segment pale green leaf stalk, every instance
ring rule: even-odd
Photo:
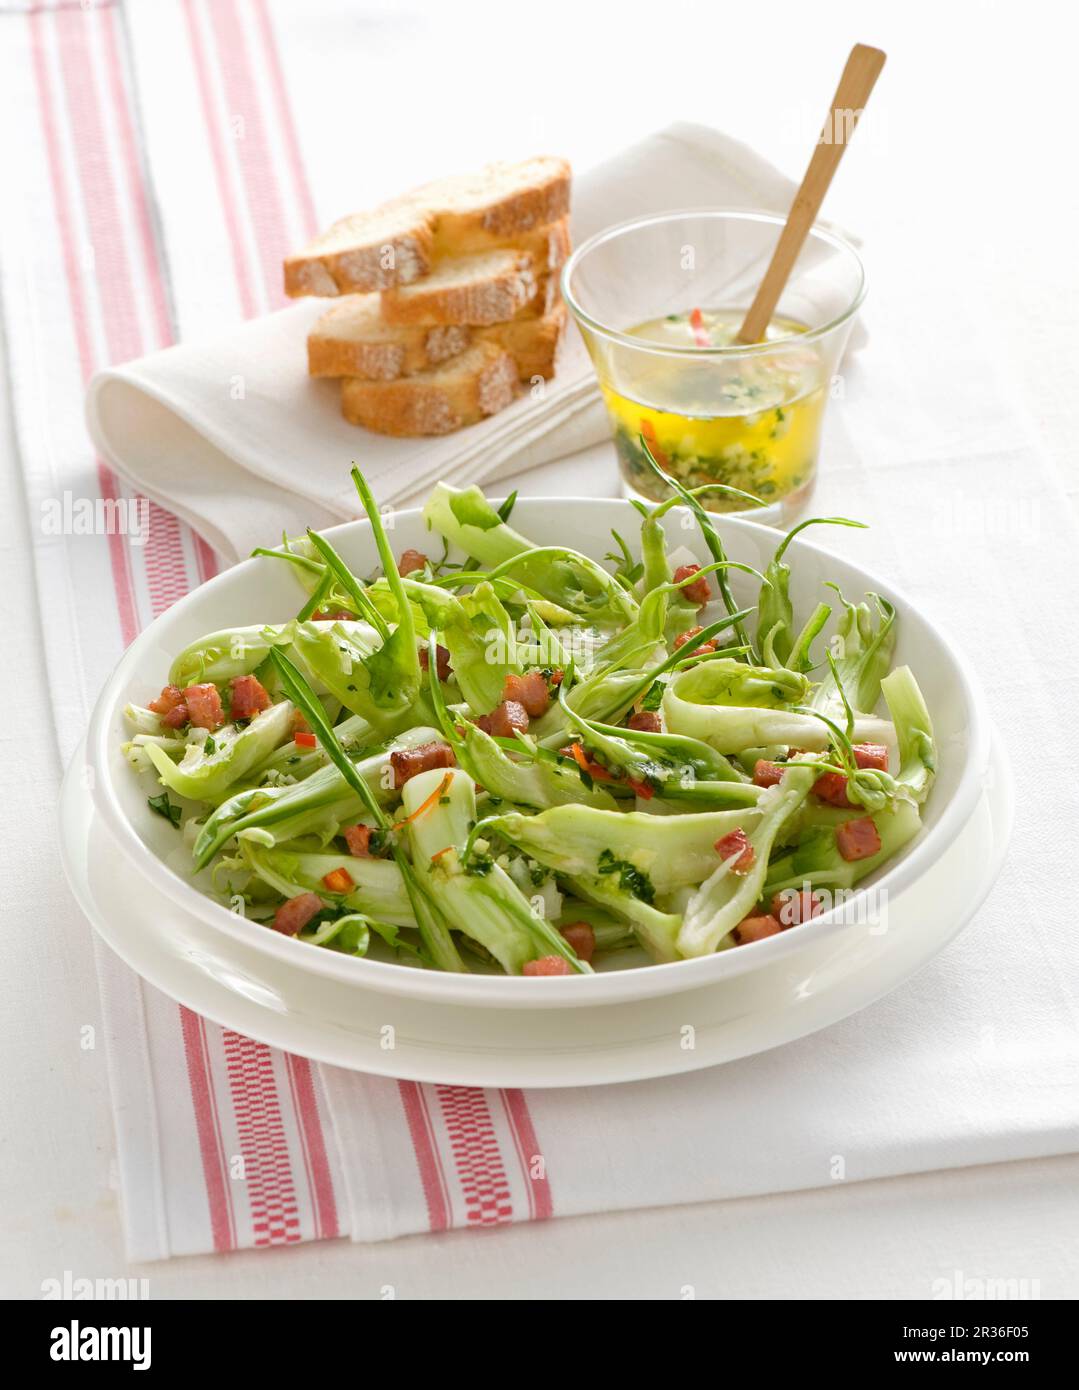
[[[533,906],[501,866],[486,860],[480,872],[461,860],[477,812],[473,779],[461,769],[434,769],[411,778],[403,789],[403,805],[409,820],[409,832],[414,868],[451,923],[485,947],[509,974],[520,974],[524,964],[535,957],[556,954],[568,960],[576,970],[587,973],[589,968],[578,959],[566,940]]]
[[[678,949],[687,958],[713,953],[744,918],[751,913],[761,895],[774,842],[784,826],[804,802],[816,778],[816,769],[811,765],[791,764],[779,785],[769,790],[767,798],[758,803],[759,818],[746,835],[754,853],[754,862],[747,873],[734,873],[733,858],[720,862],[687,903],[678,940]]]
[[[881,688],[894,723],[899,752],[899,770],[895,779],[905,787],[920,805],[927,797],[936,773],[937,755],[930,716],[920,689],[909,667],[901,665],[881,680]]]
[[[183,758],[178,764],[161,748],[152,744],[146,745],[146,754],[153,764],[161,783],[184,797],[214,803],[222,799],[234,783],[240,780],[267,757],[291,734],[293,705],[285,700],[261,712],[244,728],[229,723],[213,734],[213,753],[207,753],[207,743],[190,742]]]

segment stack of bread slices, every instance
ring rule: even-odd
[[[403,436],[441,435],[473,423],[508,406],[525,384],[552,377],[567,315],[558,289],[558,270],[569,254],[570,167],[562,158],[542,157],[518,163],[489,165],[476,176],[448,178],[423,187],[367,213],[346,217],[285,263],[285,289],[290,296],[336,296],[336,301],[317,322],[307,338],[310,375],[340,379],[342,410],[347,420],[383,434]]]

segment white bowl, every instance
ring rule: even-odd
[[[843,908],[762,941],[699,959],[570,977],[541,979],[428,971],[394,963],[348,957],[315,947],[247,921],[205,896],[165,862],[177,853],[177,832],[146,806],[147,782],[135,775],[119,750],[127,735],[122,712],[127,702],[143,704],[163,686],[174,654],[206,632],[292,618],[303,598],[289,564],[263,558],[248,560],[208,582],[170,608],[133,642],[102,692],[92,718],[86,742],[87,781],[97,813],[138,881],[146,880],[181,909],[214,930],[224,954],[230,941],[243,951],[255,950],[310,976],[322,976],[370,990],[440,1003],[498,1008],[592,1006],[696,989],[773,963],[843,929]],[[803,536],[788,549],[795,614],[806,614],[827,592],[820,586],[831,579],[851,598],[872,590],[895,603],[898,612],[895,662],[911,665],[925,695],[938,743],[939,768],[919,836],[862,887],[877,887],[876,901],[897,897],[948,850],[978,804],[990,755],[990,728],[979,688],[967,662],[947,636],[889,584]],[[632,537],[640,519],[628,502],[618,499],[521,499],[514,510],[513,523],[538,544],[567,544],[596,557],[609,551],[611,527]],[[764,570],[777,544],[777,532],[739,518],[716,520],[730,557]],[[326,532],[337,549],[358,573],[371,573],[378,561],[367,520],[340,525]],[[429,548],[431,539],[418,510],[395,514],[391,539],[395,551]],[[671,547],[687,547],[704,564],[710,559],[690,518],[678,509],[666,521]],[[732,587],[739,602],[754,602],[754,582],[733,572]],[[857,542],[871,553],[871,531]]]

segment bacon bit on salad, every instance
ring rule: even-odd
[[[250,719],[270,706],[271,702],[269,695],[261,683],[254,675],[249,674],[230,679],[231,699],[230,713],[233,720]]]
[[[358,858],[371,858],[370,841],[372,831],[371,827],[364,824],[358,824],[344,827],[343,832],[350,854]]]
[[[680,594],[700,608],[705,605],[711,600],[711,592],[706,575],[682,586]],[[699,574],[701,569],[700,565],[694,563],[680,566],[674,572],[673,581],[677,584],[695,574]]]
[[[148,708],[162,717],[183,703],[183,693],[179,687],[170,684],[165,686],[157,698],[149,702]]]
[[[537,718],[545,714],[550,704],[550,695],[547,681],[542,672],[536,669],[523,675],[512,673],[506,675],[502,692],[503,703],[516,703],[522,706],[530,718]]]
[[[525,962],[522,969],[522,974],[526,976],[564,976],[572,973],[572,968],[568,961],[561,956],[554,955],[542,957]]]
[[[515,730],[527,731],[529,724],[529,716],[524,706],[516,700],[503,700],[490,714],[477,717],[475,725],[490,735],[497,737],[513,737]]]
[[[791,926],[800,925],[825,911],[824,897],[810,889],[786,889],[775,894],[771,900],[770,909],[771,915],[776,918],[784,929]]]
[[[180,728],[188,722],[189,714],[186,704],[182,702],[176,705],[161,717],[162,724],[170,728]]]
[[[821,799],[834,806],[842,808],[848,808],[852,805],[847,794],[848,779],[845,775],[837,772],[826,772],[813,784],[812,791]]]
[[[306,926],[308,922],[322,910],[322,902],[314,892],[305,892],[287,900],[277,909],[273,921],[273,929],[286,935],[295,936]]]
[[[633,713],[626,722],[627,728],[636,731],[661,733],[662,723],[659,714],[653,711],[640,710]]]
[[[853,753],[857,768],[887,771],[889,758],[887,746],[883,745],[866,743],[853,745]]]
[[[204,728],[212,732],[221,727],[225,721],[220,695],[216,687],[211,683],[202,683],[186,687],[183,692],[183,698],[188,710],[190,723],[194,727]]]
[[[429,563],[428,557],[423,553],[411,548],[403,552],[398,562],[399,574],[404,575],[423,570]]]
[[[342,866],[331,871],[322,877],[321,882],[329,892],[336,894],[343,894],[349,892],[355,885],[355,881],[346,869]]]
[[[756,854],[743,829],[739,828],[716,840],[714,847],[721,860],[726,861],[736,855],[738,856],[730,867],[731,872],[740,875],[748,873],[755,862]]]
[[[317,739],[315,734],[309,730],[297,730],[294,734],[294,742],[295,746],[309,749],[317,747]]]
[[[587,963],[591,963],[596,946],[594,929],[588,922],[578,921],[559,928],[560,933],[572,948],[579,959]]]
[[[441,645],[436,645],[436,671],[437,679],[441,682],[447,681],[452,673],[452,669],[450,665],[450,651]],[[427,647],[423,646],[419,651],[419,660],[421,668],[426,672],[429,668],[429,653]]]
[[[851,862],[870,857],[880,852],[882,845],[881,839],[874,821],[869,816],[847,821],[836,827],[836,840],[840,855],[844,860]]]
[[[695,638],[704,629],[698,625],[688,629],[675,637],[673,645],[676,650],[680,649]],[[688,655],[693,656],[702,655],[710,652],[714,652],[717,648],[715,640],[709,640],[693,649]]]
[[[647,443],[650,451],[658,465],[666,471],[670,471],[671,467],[670,460],[667,454],[660,448],[654,426],[651,420],[642,417],[640,421],[640,431]]]
[[[315,621],[351,621],[354,615],[347,610],[342,609],[334,610],[320,609],[313,612],[310,616],[310,620]]]
[[[689,321],[697,347],[712,347],[711,339],[705,327],[702,312],[698,306],[690,311]]]
[[[775,762],[762,759],[758,759],[754,765],[753,782],[758,787],[771,787],[779,784],[786,770],[784,765]]]
[[[766,938],[779,933],[782,929],[779,922],[769,914],[757,914],[748,916],[734,928],[733,935],[737,945],[746,944]]]
[[[611,782],[617,779],[608,769],[598,762],[590,758],[583,747],[578,741],[559,750],[561,755],[571,757],[575,760],[582,771],[594,780]]]
[[[396,789],[400,789],[412,778],[422,772],[436,768],[451,768],[456,766],[456,757],[449,745],[440,741],[432,741],[413,748],[396,750],[391,753],[390,760],[395,776],[394,784]]]

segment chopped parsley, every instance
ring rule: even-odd
[[[618,874],[618,884],[621,889],[632,894],[648,904],[653,904],[655,897],[655,889],[648,875],[628,861],[618,859],[610,849],[604,849],[598,859],[597,870],[600,875]]]
[[[179,828],[180,824],[182,811],[180,806],[172,803],[166,791],[159,796],[147,798],[147,803],[151,810],[169,820],[174,827]]]

